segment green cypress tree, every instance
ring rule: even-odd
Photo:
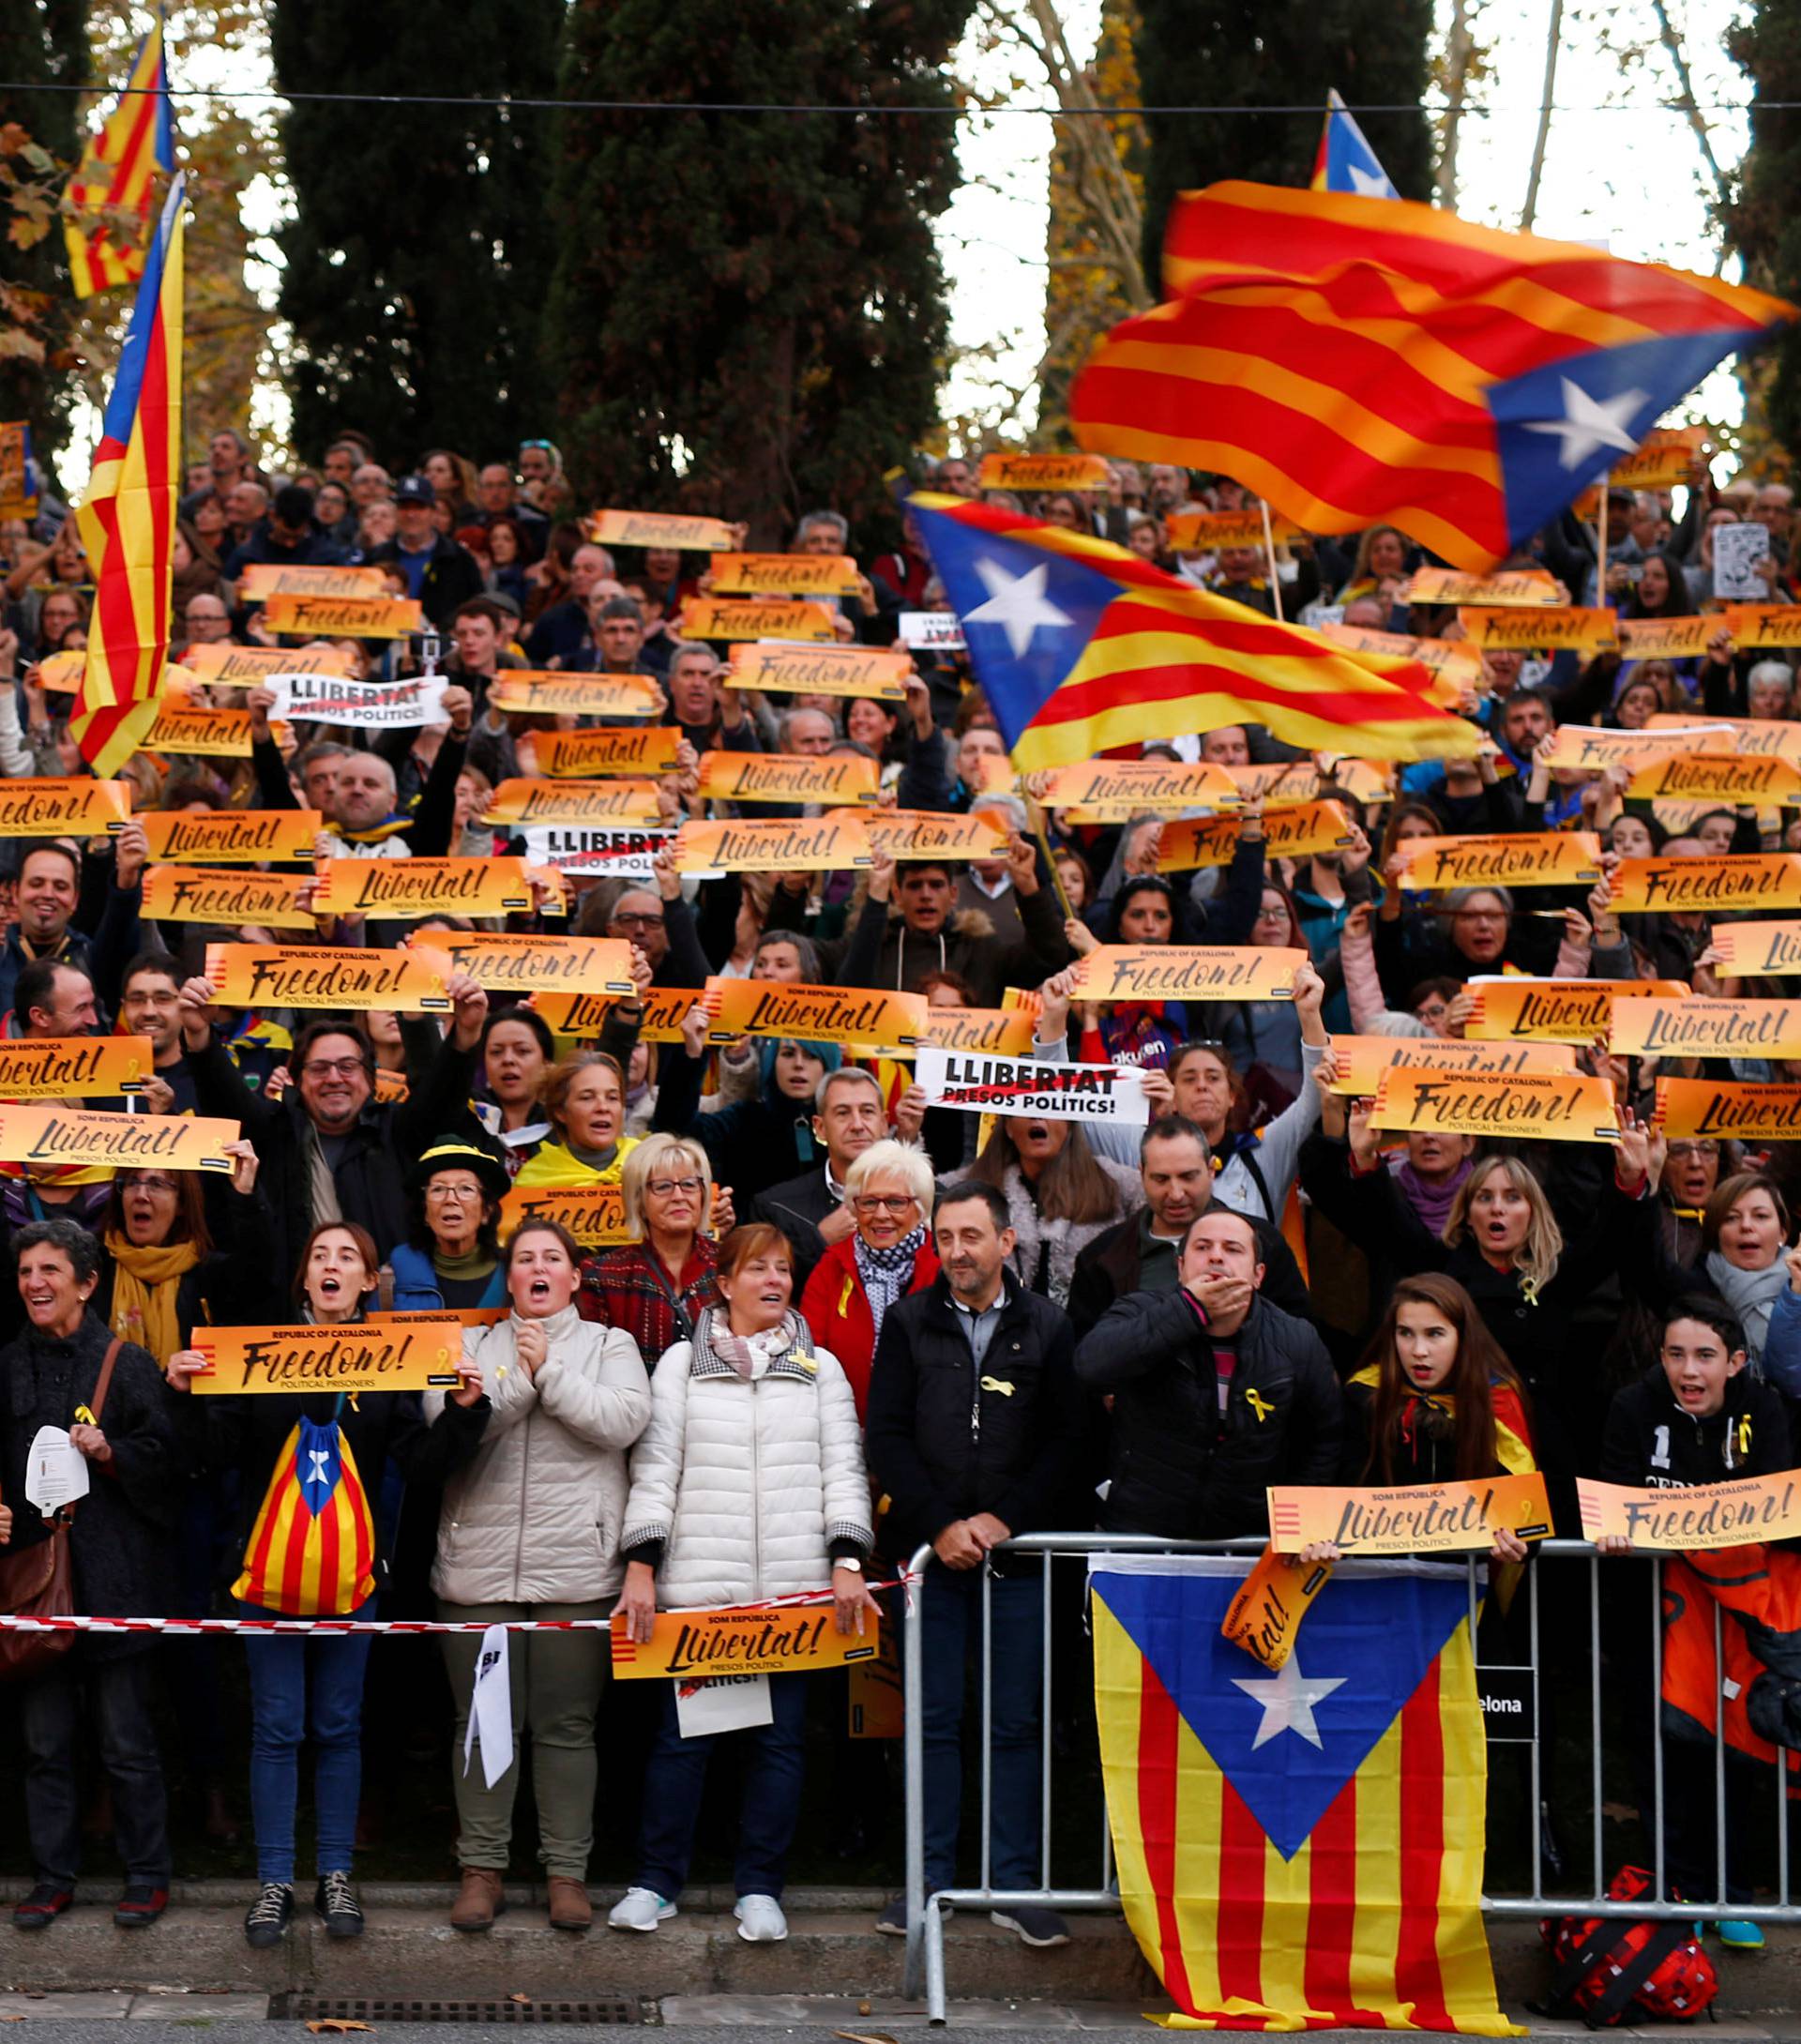
[[[297,213],[280,236],[286,262],[279,307],[294,336],[287,370],[296,447],[315,459],[334,430],[354,425],[371,435],[389,463],[409,464],[436,443],[484,460],[547,428],[552,404],[541,364],[540,316],[551,254],[545,212],[550,115],[480,104],[372,105],[295,98],[282,123],[283,152]],[[552,96],[563,0],[507,0],[507,5],[436,8],[407,0],[277,0],[270,16],[277,80],[284,92],[543,98]]]
[[[1744,259],[1746,281],[1792,300],[1801,298],[1801,217],[1794,204],[1801,171],[1801,0],[1757,0],[1748,20],[1729,35],[1728,48],[1753,81],[1749,145],[1737,172],[1733,200],[1725,214],[1726,241]],[[1801,339],[1791,326],[1775,349],[1759,356],[1740,370],[1748,395],[1747,424],[1753,446],[1765,432],[1793,460],[1801,457]]]
[[[1360,127],[1400,193],[1422,201],[1431,196],[1432,151],[1429,123],[1419,105],[1428,84],[1427,46],[1432,21],[1431,0],[1308,0],[1308,5],[1268,6],[1264,0],[1140,0],[1137,60],[1145,109],[1193,105],[1234,110],[1288,107],[1319,110],[1290,114],[1236,111],[1149,117],[1145,198],[1145,262],[1148,274],[1160,277],[1163,224],[1174,195],[1227,178],[1304,187],[1310,176],[1328,90],[1336,87],[1350,105],[1406,108],[1400,114],[1355,114]]]
[[[0,9],[0,76],[14,83],[0,113],[6,187],[0,197],[0,419],[30,421],[36,455],[48,465],[64,442],[72,387],[68,347],[74,316],[61,221],[49,209],[56,196],[61,174],[31,149],[72,169],[80,150],[80,93],[57,88],[86,83],[89,69],[85,0],[15,0]]]
[[[954,123],[939,111],[911,120],[876,108],[944,109],[952,102],[943,68],[968,14],[968,0],[791,0],[772,14],[728,0],[575,0],[562,87],[568,98],[870,107],[870,114],[611,113],[572,107],[562,116],[555,206],[557,257],[550,320],[568,468],[587,501],[741,517],[766,544],[795,514],[829,503],[854,516],[881,509],[883,472],[904,461],[933,422],[947,323],[931,221],[948,202],[956,178]]]

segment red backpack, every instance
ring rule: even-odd
[[[1693,2021],[1717,1999],[1719,1985],[1713,1963],[1695,1939],[1692,1921],[1569,1917],[1542,1919],[1539,1930],[1554,1960],[1551,1983],[1538,2014],[1576,2014],[1592,2029],[1616,2025],[1628,2017],[1676,2021]],[[1609,1900],[1633,1900],[1655,1893],[1654,1875],[1642,1868],[1627,1866],[1616,1874],[1608,1888]]]

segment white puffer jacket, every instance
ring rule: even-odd
[[[835,1356],[809,1343],[758,1367],[749,1381],[717,1358],[697,1360],[694,1344],[680,1342],[664,1353],[652,1378],[652,1418],[631,1457],[631,1487],[621,1547],[664,1541],[664,1557],[658,1569],[658,1602],[664,1609],[724,1606],[828,1587],[831,1576],[830,1541],[855,1540],[863,1553],[872,1545],[871,1512],[854,1394]],[[699,1329],[704,1341],[714,1315],[708,1310]]]
[[[627,1451],[642,1433],[652,1411],[649,1381],[634,1340],[625,1332],[584,1322],[572,1306],[543,1320],[548,1354],[533,1377],[516,1361],[517,1317],[463,1332],[463,1357],[478,1365],[492,1409],[476,1458],[446,1487],[431,1583],[437,1596],[454,1604],[598,1602],[615,1597],[624,1578],[619,1538],[628,1488]],[[443,1408],[444,1393],[432,1392],[425,1400],[428,1419]]]

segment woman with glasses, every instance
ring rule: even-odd
[[[394,1280],[394,1309],[401,1310],[438,1311],[500,1306],[506,1296],[497,1234],[500,1202],[511,1186],[508,1172],[497,1149],[468,1136],[444,1138],[426,1150],[409,1175],[409,1239],[395,1248],[389,1260]]]
[[[707,1155],[699,1144],[667,1132],[647,1136],[628,1157],[620,1178],[628,1229],[637,1240],[583,1259],[577,1305],[583,1318],[630,1333],[649,1370],[674,1343],[691,1339],[700,1311],[723,1303],[718,1286],[716,1240],[733,1225],[731,1188],[714,1186]]]
[[[150,1167],[123,1169],[114,1175],[98,1229],[105,1252],[92,1307],[113,1333],[149,1351],[160,1369],[185,1346],[196,1325],[235,1320],[244,1258],[263,1209],[255,1192],[258,1158],[247,1141],[227,1145],[235,1162],[228,1197],[219,1205],[219,1240],[209,1221],[198,1173]]]
[[[926,1153],[889,1139],[873,1143],[852,1162],[843,1180],[855,1225],[853,1234],[831,1246],[811,1272],[801,1299],[801,1312],[815,1340],[838,1358],[854,1392],[859,1422],[863,1419],[873,1354],[887,1308],[899,1298],[930,1285],[940,1268],[930,1228],[934,1180]]]

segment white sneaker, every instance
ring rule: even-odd
[[[788,1937],[788,1927],[784,1914],[773,1897],[752,1894],[742,1897],[734,1909],[739,1922],[738,1936],[748,1942],[782,1942]]]
[[[609,1927],[615,1930],[653,1932],[660,1922],[673,1918],[678,1914],[676,1904],[645,1887],[634,1885],[628,1889],[608,1916]]]

